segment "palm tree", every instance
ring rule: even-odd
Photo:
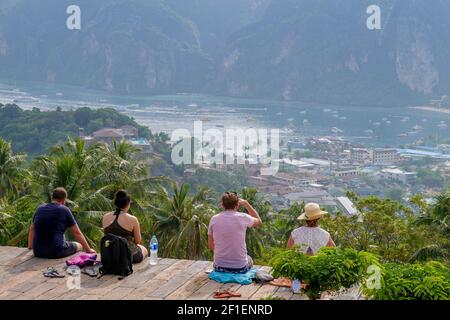
[[[27,242],[28,228],[30,224],[36,208],[41,203],[41,199],[37,196],[31,194],[27,194],[11,202],[1,201],[0,199],[0,242],[2,245],[15,246],[26,246]]]
[[[112,190],[123,189],[127,189],[135,196],[142,196],[157,183],[162,181],[163,179],[150,176],[149,167],[144,161],[137,160],[135,156],[140,150],[127,141],[123,140],[119,142],[114,141],[111,147],[105,144],[99,144],[92,146],[96,162],[92,182],[92,187],[110,185]]]
[[[79,139],[74,140],[69,138],[65,144],[51,148],[49,155],[37,157],[33,164],[36,188],[41,190],[41,195],[44,201],[49,201],[51,191],[57,187],[64,187],[68,194],[68,205],[73,212],[80,226],[89,241],[93,246],[102,235],[101,224],[101,218],[106,211],[112,210],[112,196],[117,189],[131,183],[129,166],[124,170],[125,165],[120,164],[125,161],[116,153],[111,151],[108,147],[102,144],[94,144],[88,147],[83,140]],[[122,156],[128,156],[124,152]]]
[[[11,233],[7,225],[9,219],[14,218],[8,213],[7,212],[6,203],[0,199],[0,244],[3,245],[7,242],[6,241],[12,237]]]
[[[449,235],[450,231],[450,189],[448,191],[436,196],[434,205],[423,215],[418,219],[418,223],[427,225],[444,234]]]
[[[134,155],[140,151],[140,149],[136,147],[124,139],[123,139],[119,142],[113,140],[112,146],[114,151],[118,157],[122,159],[127,161],[131,160]]]
[[[85,186],[87,176],[96,164],[93,154],[92,149],[87,149],[83,140],[79,139],[74,140],[69,137],[67,141],[64,145],[54,146],[48,155],[37,157],[34,161],[32,167],[35,174],[35,180],[41,188],[41,192],[44,198],[49,202],[51,191],[57,187],[64,187],[67,191],[69,200],[77,199],[82,192]]]
[[[423,247],[416,251],[410,258],[409,262],[423,261],[434,260],[442,260],[448,263],[450,256],[450,243],[446,243],[436,244]]]
[[[164,187],[158,187],[158,189],[154,194],[154,203],[150,207],[154,214],[156,222],[154,226],[154,230],[161,244],[161,248],[163,255],[190,259],[200,259],[208,256],[207,238],[209,221],[215,211],[213,207],[210,203],[209,193],[208,189],[201,188],[192,196],[189,195],[190,185],[184,184],[179,187],[174,183],[172,187],[172,196]]]
[[[298,217],[304,212],[304,208],[305,204],[304,202],[300,203],[293,203],[290,208],[281,210],[277,215],[274,222],[274,226],[276,234],[275,239],[278,240],[278,246],[285,247],[292,231],[299,226]]]
[[[26,155],[13,155],[11,148],[11,144],[0,138],[0,199],[4,197],[12,197],[17,196],[24,186],[27,179],[28,173],[22,166],[26,159]]]
[[[265,251],[264,248],[269,247],[275,244],[273,223],[274,214],[271,212],[272,208],[270,203],[257,194],[257,190],[253,188],[246,188],[242,190],[240,197],[248,201],[253,206],[260,216],[263,222],[263,226],[260,228],[252,228],[248,230],[246,240],[248,252],[254,258],[262,257]]]
[[[447,262],[450,257],[450,240],[449,242],[450,228],[449,222],[450,220],[450,190],[449,190],[435,197],[435,202],[423,215],[419,216],[416,222],[418,226],[427,226],[434,233],[442,236],[442,241],[436,244],[429,245],[421,248],[412,255],[410,261],[424,261],[432,259],[441,259]]]

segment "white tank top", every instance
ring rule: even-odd
[[[300,247],[300,249],[305,253],[311,254],[315,254],[319,249],[327,245],[330,238],[330,234],[326,231],[318,227],[307,227],[303,226],[296,229],[292,231],[291,235],[295,245]]]

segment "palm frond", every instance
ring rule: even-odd
[[[412,262],[420,261],[437,260],[442,258],[446,258],[450,257],[450,246],[448,245],[443,244],[441,245],[430,245],[422,248],[415,252],[411,257],[409,261],[409,262],[414,263]]]

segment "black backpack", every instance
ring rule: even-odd
[[[122,237],[111,234],[106,234],[101,240],[101,260],[102,266],[99,270],[101,275],[108,274],[112,274],[120,276],[119,280],[120,279],[129,275],[133,273],[132,262],[132,253],[129,245],[126,239]]]

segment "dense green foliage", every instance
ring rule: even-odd
[[[353,249],[323,248],[314,256],[308,256],[295,249],[276,250],[271,262],[274,276],[280,276],[300,279],[308,285],[304,292],[311,298],[318,299],[323,291],[338,291],[356,284],[360,285],[363,293],[370,298],[378,300],[450,300],[450,268],[438,262],[428,262],[424,264],[407,264],[390,262],[383,264],[378,260],[377,256],[363,251],[357,251]]]
[[[22,165],[25,160],[25,155],[12,155],[11,144],[4,140],[0,139],[0,199],[5,198],[10,198],[17,194],[19,190],[23,188],[23,182],[22,178],[26,176],[26,172],[23,171]]]
[[[365,293],[371,297],[378,300],[450,300],[450,269],[439,263],[435,262],[429,262],[425,264],[404,264],[388,263],[384,265],[381,288],[369,290],[365,290]]]
[[[432,209],[425,209],[425,207],[415,207],[412,202],[408,207],[390,199],[380,199],[376,197],[369,197],[362,199],[356,199],[355,205],[362,214],[359,216],[347,216],[343,214],[338,214],[331,219],[324,219],[322,224],[324,228],[330,232],[337,245],[344,247],[349,247],[377,254],[387,261],[409,261],[414,253],[424,247],[441,243],[448,243],[448,238],[443,234],[439,232],[435,232],[425,223],[418,225],[417,220],[422,215],[427,217],[432,214]]]
[[[209,256],[208,246],[207,248],[208,227],[209,221],[215,211],[211,205],[207,189],[200,189],[194,196],[189,196],[189,185],[184,184],[178,187],[175,183],[172,188],[172,195],[165,189],[159,186],[153,197],[151,207],[155,219],[154,230],[162,244],[162,255],[183,258],[197,259]]]
[[[288,277],[294,279],[300,279],[308,285],[306,293],[310,298],[315,299],[319,298],[322,292],[330,290],[337,291],[343,288],[348,288],[363,281],[368,275],[368,267],[373,265],[380,266],[377,256],[369,253],[352,249],[328,248],[321,248],[314,257],[306,255],[295,249],[291,249],[277,250],[271,262],[274,277]]]
[[[118,128],[124,125],[131,125],[138,128],[140,135],[147,138],[152,137],[149,129],[138,124],[132,119],[125,115],[123,115],[113,109],[100,109],[80,108],[74,111],[56,111],[42,112],[36,108],[29,110],[23,110],[14,104],[10,104],[4,105],[0,104],[0,137],[12,142],[14,151],[19,152],[25,152],[31,155],[41,154],[47,151],[50,147],[59,142],[63,142],[69,137],[76,137],[79,133],[79,128],[84,128],[86,134],[90,134],[95,131],[104,127]]]

